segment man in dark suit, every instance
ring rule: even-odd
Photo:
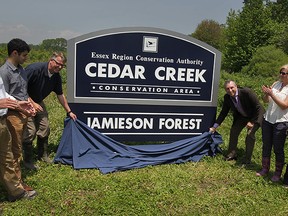
[[[259,128],[262,122],[263,116],[265,111],[263,107],[259,101],[256,94],[250,89],[245,87],[243,88],[237,87],[236,82],[229,80],[224,83],[224,87],[226,92],[223,104],[222,109],[217,119],[214,124],[210,129],[212,133],[216,131],[217,127],[220,126],[228,114],[231,109],[233,116],[233,121],[232,126],[230,130],[230,134],[228,152],[224,159],[228,161],[237,159],[237,150],[238,138],[242,130],[246,127],[247,129],[247,133],[245,141],[246,147],[245,159],[243,161],[244,164],[250,164],[252,156],[255,143],[255,133]]]

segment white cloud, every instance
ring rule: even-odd
[[[35,45],[40,44],[43,40],[48,39],[61,38],[70,39],[78,36],[82,34],[81,33],[72,31],[67,29],[65,30],[57,30],[59,31],[42,29],[36,28],[38,29],[32,29],[22,24],[12,25],[6,25],[2,23],[0,23],[0,31],[1,39],[0,43],[5,43],[9,42],[12,38],[20,38],[24,40],[29,44],[33,44]]]
[[[0,27],[1,43],[4,42],[8,42],[13,38],[27,38],[31,37],[31,31],[25,26],[21,24],[20,24],[13,26],[3,25],[5,24],[0,23]]]

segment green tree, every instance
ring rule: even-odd
[[[3,43],[1,43],[0,46],[0,65],[4,64],[8,55],[7,46],[7,44]]]
[[[267,1],[267,5],[271,10],[272,15],[272,19],[275,20],[280,23],[284,23],[288,21],[288,0],[278,0],[276,1]]]
[[[66,39],[62,38],[58,38],[54,39],[49,39],[43,40],[41,44],[39,46],[40,49],[56,51],[66,51],[67,47],[67,43]]]
[[[237,72],[241,71],[242,67],[248,64],[251,58],[254,51],[259,47],[268,45],[273,43],[274,36],[277,29],[277,23],[271,20],[271,14],[270,9],[266,7],[262,0],[245,0],[244,3],[243,10],[237,14],[234,10],[230,12],[227,18],[227,27],[225,30],[225,34],[227,41],[225,45],[224,53],[223,68],[230,72]]]
[[[223,27],[217,22],[213,20],[203,20],[197,27],[194,33],[191,34],[191,36],[212,46],[217,49],[221,50],[223,46],[223,38],[224,40],[223,33]]]
[[[278,74],[280,66],[287,64],[288,60],[288,56],[284,53],[282,49],[278,49],[273,45],[268,45],[270,46],[261,47],[257,49],[256,50],[253,54],[253,56],[251,60],[248,65],[244,66],[240,73],[248,75],[251,77],[261,77],[261,79],[270,78],[274,79],[280,74]]]
[[[267,4],[271,11],[272,16],[271,16],[273,20],[277,22],[279,26],[278,30],[278,34],[275,35],[275,45],[281,49],[287,54],[288,54],[288,0],[277,0],[276,2],[274,1],[268,1],[268,3]]]
[[[281,43],[280,41],[283,50],[287,55],[288,53],[288,29],[287,25],[288,27],[288,22],[285,24],[286,28],[284,30],[284,34],[283,32]]]

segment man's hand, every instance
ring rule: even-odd
[[[19,105],[18,110],[22,112],[24,114],[29,117],[30,116],[34,116],[36,115],[36,111],[32,105],[29,101],[19,101],[18,104]]]
[[[75,121],[77,118],[77,117],[73,112],[69,112],[68,116]]]
[[[216,130],[216,128],[212,127],[209,129],[209,132],[214,133]]]
[[[249,131],[250,130],[253,128],[254,124],[250,122],[249,121],[246,125],[246,127]]]
[[[35,110],[37,111],[35,112],[42,112],[43,110],[42,106],[37,103],[34,103],[33,105]]]
[[[42,112],[43,111],[43,107],[37,103],[32,100],[33,99],[29,97],[28,100],[32,105],[34,108],[36,113],[37,112]]]
[[[254,125],[253,123],[249,122],[246,124],[247,132],[248,136],[251,132]]]
[[[2,109],[7,108],[11,109],[15,109],[19,106],[18,105],[16,100],[13,100],[9,98],[2,98],[4,99],[0,99],[0,108]]]

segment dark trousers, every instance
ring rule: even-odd
[[[263,144],[262,149],[262,156],[265,157],[269,157],[270,159],[271,155],[272,147],[273,147],[276,159],[277,162],[281,162],[284,163],[285,159],[284,150],[284,146],[286,139],[287,134],[286,133],[288,127],[288,122],[281,122],[273,124],[270,123],[264,120],[263,119],[262,132],[262,140]]]
[[[230,134],[229,143],[228,154],[232,156],[236,156],[236,153],[238,141],[239,136],[241,132],[246,126],[249,121],[249,119],[244,117],[240,117],[236,119],[234,119],[232,126],[230,130]],[[255,143],[255,134],[256,132],[259,128],[259,124],[254,124],[253,128],[249,130],[247,130],[247,133],[245,141],[246,147],[246,156],[248,160],[252,158],[251,157]]]

